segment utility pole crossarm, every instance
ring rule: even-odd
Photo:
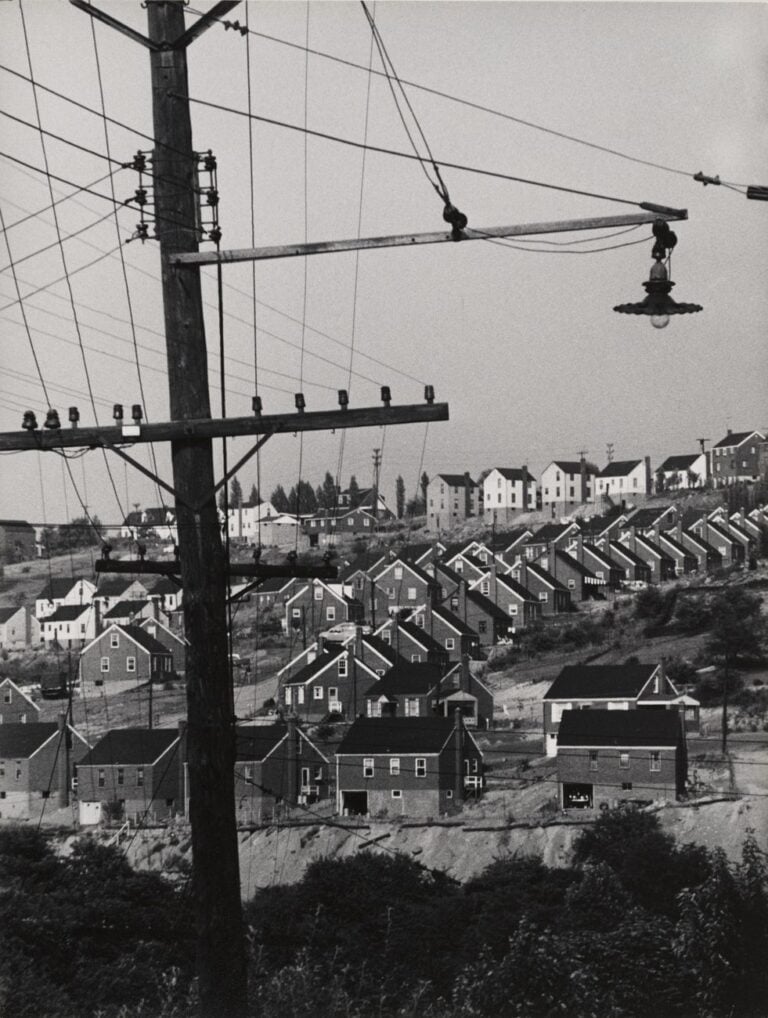
[[[161,48],[157,43],[131,28],[112,16],[100,10],[84,0],[70,0],[70,4],[88,14],[95,19],[115,29],[132,40],[155,52]]]
[[[441,231],[425,233],[397,235],[241,249],[197,252],[180,252],[170,256],[171,265],[203,265],[266,260],[372,249],[452,242],[457,242],[452,232]],[[513,225],[480,229],[465,228],[461,235],[461,240],[488,240],[648,224],[654,223],[657,219],[674,220],[687,220],[687,211],[648,206],[650,211],[612,216]]]
[[[442,421],[450,417],[447,403],[426,403],[386,407],[367,407],[343,410],[315,411],[245,417],[188,419],[154,423],[143,423],[136,434],[125,435],[119,426],[86,427],[69,429],[20,431],[0,434],[0,451],[47,450],[67,448],[104,447],[116,452],[121,445],[168,441],[298,433],[302,432]]]

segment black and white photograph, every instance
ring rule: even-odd
[[[768,4],[709,0],[0,0],[0,1016],[24,1018],[766,1018],[768,998]]]

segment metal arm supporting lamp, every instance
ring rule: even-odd
[[[642,302],[621,304],[612,309],[619,313],[650,316],[652,327],[659,329],[667,327],[671,315],[686,314],[702,311],[702,305],[690,303],[679,303],[671,298],[670,291],[675,284],[668,277],[668,271],[663,262],[667,255],[677,243],[677,238],[665,220],[657,219],[653,227],[653,232],[656,239],[652,252],[654,263],[651,268],[649,278],[643,285],[648,295]]]

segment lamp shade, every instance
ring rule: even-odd
[[[663,320],[672,315],[687,314],[702,311],[702,305],[690,303],[679,303],[670,297],[670,291],[675,284],[668,279],[666,268],[659,261],[652,266],[649,280],[643,283],[647,295],[644,300],[636,303],[626,303],[615,306],[613,310],[619,313],[649,316],[656,319]]]

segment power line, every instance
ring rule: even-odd
[[[34,124],[4,110],[0,110],[0,115],[32,129],[47,137],[52,138],[78,150],[113,164],[118,168],[125,168],[123,163],[119,160],[111,158],[111,156],[82,145],[63,136],[46,129],[39,128]]]
[[[97,178],[88,185],[79,186],[70,194],[62,196],[55,201],[34,212],[28,213],[20,219],[7,225],[5,229],[10,230],[29,221],[29,220],[40,216],[66,201],[73,199],[75,196],[86,188],[102,182],[112,176],[115,171],[110,170],[108,173]],[[6,199],[6,203],[18,209],[22,208]],[[79,203],[84,209],[89,207]]]
[[[16,260],[17,266],[50,250],[59,246],[59,244],[78,237],[82,234],[94,228],[102,223],[113,215],[113,210],[98,219],[82,227],[76,231],[39,249]],[[10,268],[10,264],[0,267],[0,272],[6,272]]]
[[[276,126],[347,146],[413,161],[421,158],[413,154],[363,143],[303,127],[273,118],[252,114],[221,104],[187,95],[172,93],[175,98],[213,109]],[[512,182],[525,184],[551,190],[633,206],[640,206],[640,202],[526,178],[451,162],[439,158],[434,165]]]

